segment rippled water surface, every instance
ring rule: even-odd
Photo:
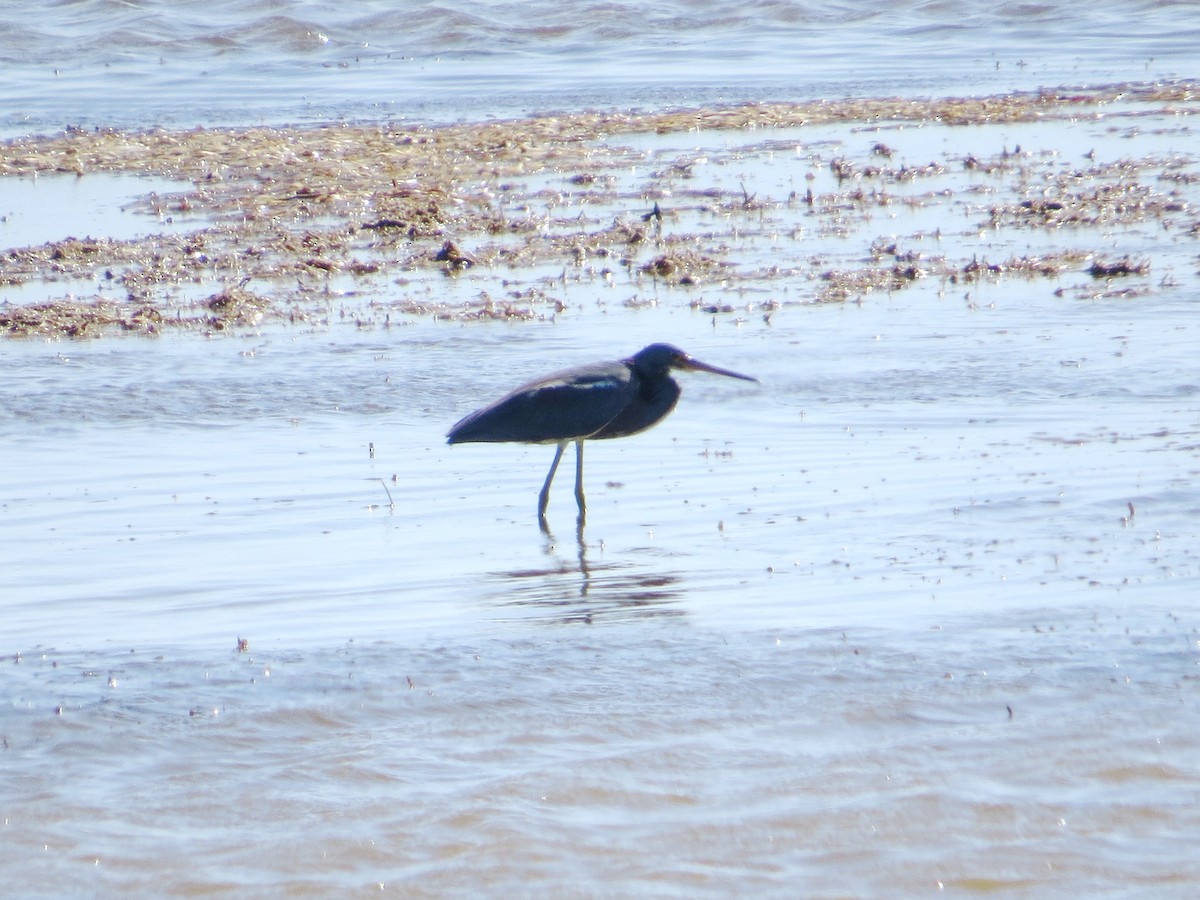
[[[691,309],[589,314],[514,329],[422,323],[384,334],[341,329],[228,338],[6,344],[5,466],[0,478],[5,590],[3,856],[6,873],[47,892],[340,892],[361,890],[616,893],[883,893],[1118,890],[1187,895],[1196,884],[1200,622],[1197,618],[1195,322],[1179,301],[1078,303],[1006,293],[975,309],[927,291],[858,306],[814,307],[788,321],[719,328]],[[550,537],[539,532],[533,510],[549,449],[441,443],[449,422],[523,373],[663,337],[762,379],[762,386],[689,375],[678,411],[654,432],[588,449],[589,525],[577,536],[568,474],[552,499]]]
[[[23,896],[237,895],[572,896],[1195,896],[1200,885],[1200,542],[1200,369],[1193,126],[1186,103],[1131,120],[875,131],[839,126],[791,133],[645,136],[646,168],[682,159],[728,193],[746,182],[768,199],[834,178],[799,149],[889,143],[899,159],[945,166],[917,189],[953,199],[906,206],[904,185],[848,239],[813,227],[721,222],[693,198],[675,204],[733,246],[743,266],[797,265],[797,280],[754,291],[561,278],[561,312],[513,324],[347,314],[356,298],[331,299],[327,317],[223,333],[0,342],[0,857],[6,891]],[[0,53],[10,88],[7,130],[372,116],[471,117],[552,105],[675,103],[840,91],[882,94],[1178,74],[1196,40],[1189,5],[812,5],[594,4],[585,16],[535,4],[119,4],[58,3],[39,20],[0,2]],[[683,373],[679,408],[651,432],[587,446],[588,524],[577,530],[569,461],[558,476],[544,535],[534,515],[551,448],[443,443],[454,421],[527,378],[577,363],[623,356],[662,339],[761,383]],[[1016,148],[1060,168],[1153,157],[1163,174],[1142,197],[1178,199],[1170,217],[1065,229],[976,228],[993,196],[961,190],[962,159]],[[959,284],[935,277],[839,303],[811,303],[811,273],[870,247],[877,236],[948,257],[1033,255],[1064,247],[1152,261],[1149,274],[1105,284],[1079,265],[1056,276]],[[190,227],[146,215],[136,196],[167,187],[88,177],[0,184],[4,248],[67,236]],[[365,294],[499,295],[505,272],[479,267],[452,279],[360,286]],[[49,281],[0,293],[13,304],[74,285]]]
[[[33,16],[26,3],[0,2],[0,63],[4,65],[6,105],[0,112],[0,126],[13,133],[83,126],[196,125],[390,117],[435,120],[594,106],[623,108],[770,99],[798,99],[898,92],[936,94],[1196,76],[1194,49],[1200,39],[1200,8],[1193,2],[1127,2],[999,4],[974,0],[904,5],[878,0],[852,4],[814,0],[713,4],[699,0],[565,4],[536,0],[529,2],[294,2],[283,4],[249,0],[126,3],[109,0],[49,4]]]

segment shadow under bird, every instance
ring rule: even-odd
[[[461,419],[447,434],[449,444],[472,442],[511,442],[557,444],[555,456],[539,496],[538,516],[544,528],[550,488],[566,445],[576,443],[576,493],[581,525],[587,508],[583,488],[583,441],[616,438],[636,434],[658,423],[674,409],[682,389],[671,376],[671,369],[704,372],[749,381],[758,379],[698,361],[674,346],[656,342],[626,359],[580,366],[556,372],[522,385],[493,403]]]

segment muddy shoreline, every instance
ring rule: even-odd
[[[715,315],[769,317],[791,304],[853,301],[933,277],[953,287],[988,279],[1077,277],[1062,289],[1077,296],[1132,295],[1155,289],[1155,260],[1112,250],[1109,231],[1152,223],[1162,232],[1200,236],[1196,156],[1149,154],[1071,159],[1007,146],[913,160],[888,144],[892,130],[1103,121],[1116,140],[1146,128],[1184,129],[1200,107],[1200,84],[1128,85],[934,100],[871,99],[789,104],[762,104],[639,115],[600,112],[438,127],[374,125],[127,132],[81,131],[12,140],[0,145],[0,178],[92,178],[121,173],[178,179],[179,191],[141,195],[132,203],[148,222],[188,223],[188,229],[122,240],[78,234],[40,245],[5,248],[0,255],[0,329],[10,336],[87,337],[120,332],[148,335],[183,329],[209,333],[279,322],[321,327],[338,320],[373,329],[417,316],[514,320],[551,318],[568,308],[560,289],[566,282],[623,286],[627,306],[673,298]],[[1014,253],[1008,243],[957,248],[956,232],[1070,235],[1030,253]],[[728,175],[737,164],[782,156],[792,159],[795,175],[786,190]],[[898,235],[892,222],[899,209],[946,222]],[[8,293],[37,285],[46,299],[13,302]],[[813,234],[823,239],[815,252],[800,239]]]

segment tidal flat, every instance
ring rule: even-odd
[[[592,288],[612,303],[682,302],[719,315],[772,316],[782,305],[858,301],[868,294],[891,295],[924,278],[963,295],[980,280],[1081,278],[1063,288],[1079,298],[1154,290],[1154,277],[1175,279],[1173,260],[1153,265],[1152,235],[1197,235],[1196,160],[1190,149],[1198,88],[1188,82],[928,100],[869,99],[738,106],[651,114],[596,112],[434,127],[338,124],[321,127],[118,131],[93,130],[11,140],[0,146],[0,186],[32,183],[3,221],[0,324],[10,335],[86,335],[112,330],[151,334],[174,328],[216,331],[273,321],[322,325],[338,318],[369,329],[417,316],[519,319],[552,317],[568,310],[564,287]],[[60,236],[28,245],[21,239],[30,208],[63,201],[39,196],[38,184],[118,179],[127,196],[119,211],[143,226],[139,234],[114,238],[101,220],[78,232],[69,204],[56,210]],[[154,180],[153,190],[139,192],[130,175]]]
[[[1196,542],[1200,464],[1200,221],[1195,84],[1129,84],[957,99],[757,104],[650,114],[608,111],[440,126],[338,123],[315,127],[67,132],[0,144],[0,453],[0,868],[23,895],[447,896],[1194,896],[1200,886],[1200,545]],[[587,529],[576,528],[570,487],[552,494],[546,534],[535,510],[551,447],[444,445],[454,421],[527,379],[565,366],[625,356],[661,340],[761,382],[682,376],[683,396],[671,417],[633,439],[589,443]]]

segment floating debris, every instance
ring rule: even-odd
[[[437,127],[383,124],[136,132],[78,130],[0,142],[0,177],[143,173],[190,182],[191,189],[136,198],[129,209],[197,224],[192,231],[155,232],[129,240],[84,236],[0,251],[0,286],[23,298],[42,286],[35,303],[0,294],[0,329],[12,336],[93,337],[108,333],[157,334],[168,328],[210,332],[257,328],[272,322],[321,327],[332,320],[350,320],[362,328],[388,326],[393,314],[460,319],[537,320],[566,309],[561,293],[568,284],[703,287],[790,294],[771,311],[792,303],[843,302],[941,277],[947,283],[1013,277],[1052,278],[1089,257],[1096,280],[1149,273],[1150,260],[1103,262],[1085,240],[1145,224],[1182,235],[1196,234],[1197,160],[1183,155],[1105,160],[1094,151],[1073,162],[1026,149],[948,154],[940,159],[905,164],[897,139],[812,144],[777,130],[841,124],[871,129],[1094,121],[1116,130],[1124,116],[1144,127],[1149,116],[1195,112],[1200,85],[1184,82],[921,100],[875,99],[754,104],[656,113],[596,112]],[[970,258],[955,259],[950,222],[975,235],[1012,228],[1071,233],[1076,246],[991,263],[972,245]],[[737,147],[725,136],[666,165],[647,165],[645,151],[622,141],[716,131],[754,133],[757,143]],[[740,162],[786,154],[796,168],[781,187],[728,171]],[[939,215],[938,232],[896,236],[894,219],[905,211]],[[744,311],[754,304],[721,300],[700,307]],[[455,278],[449,293],[436,284],[438,273]],[[884,216],[892,220],[881,237],[871,229]],[[820,240],[820,255],[809,251],[808,234]]]
[[[1093,278],[1110,278],[1136,275],[1141,276],[1148,275],[1150,271],[1150,261],[1144,260],[1135,262],[1127,257],[1111,263],[1097,260],[1089,267],[1088,272]]]

